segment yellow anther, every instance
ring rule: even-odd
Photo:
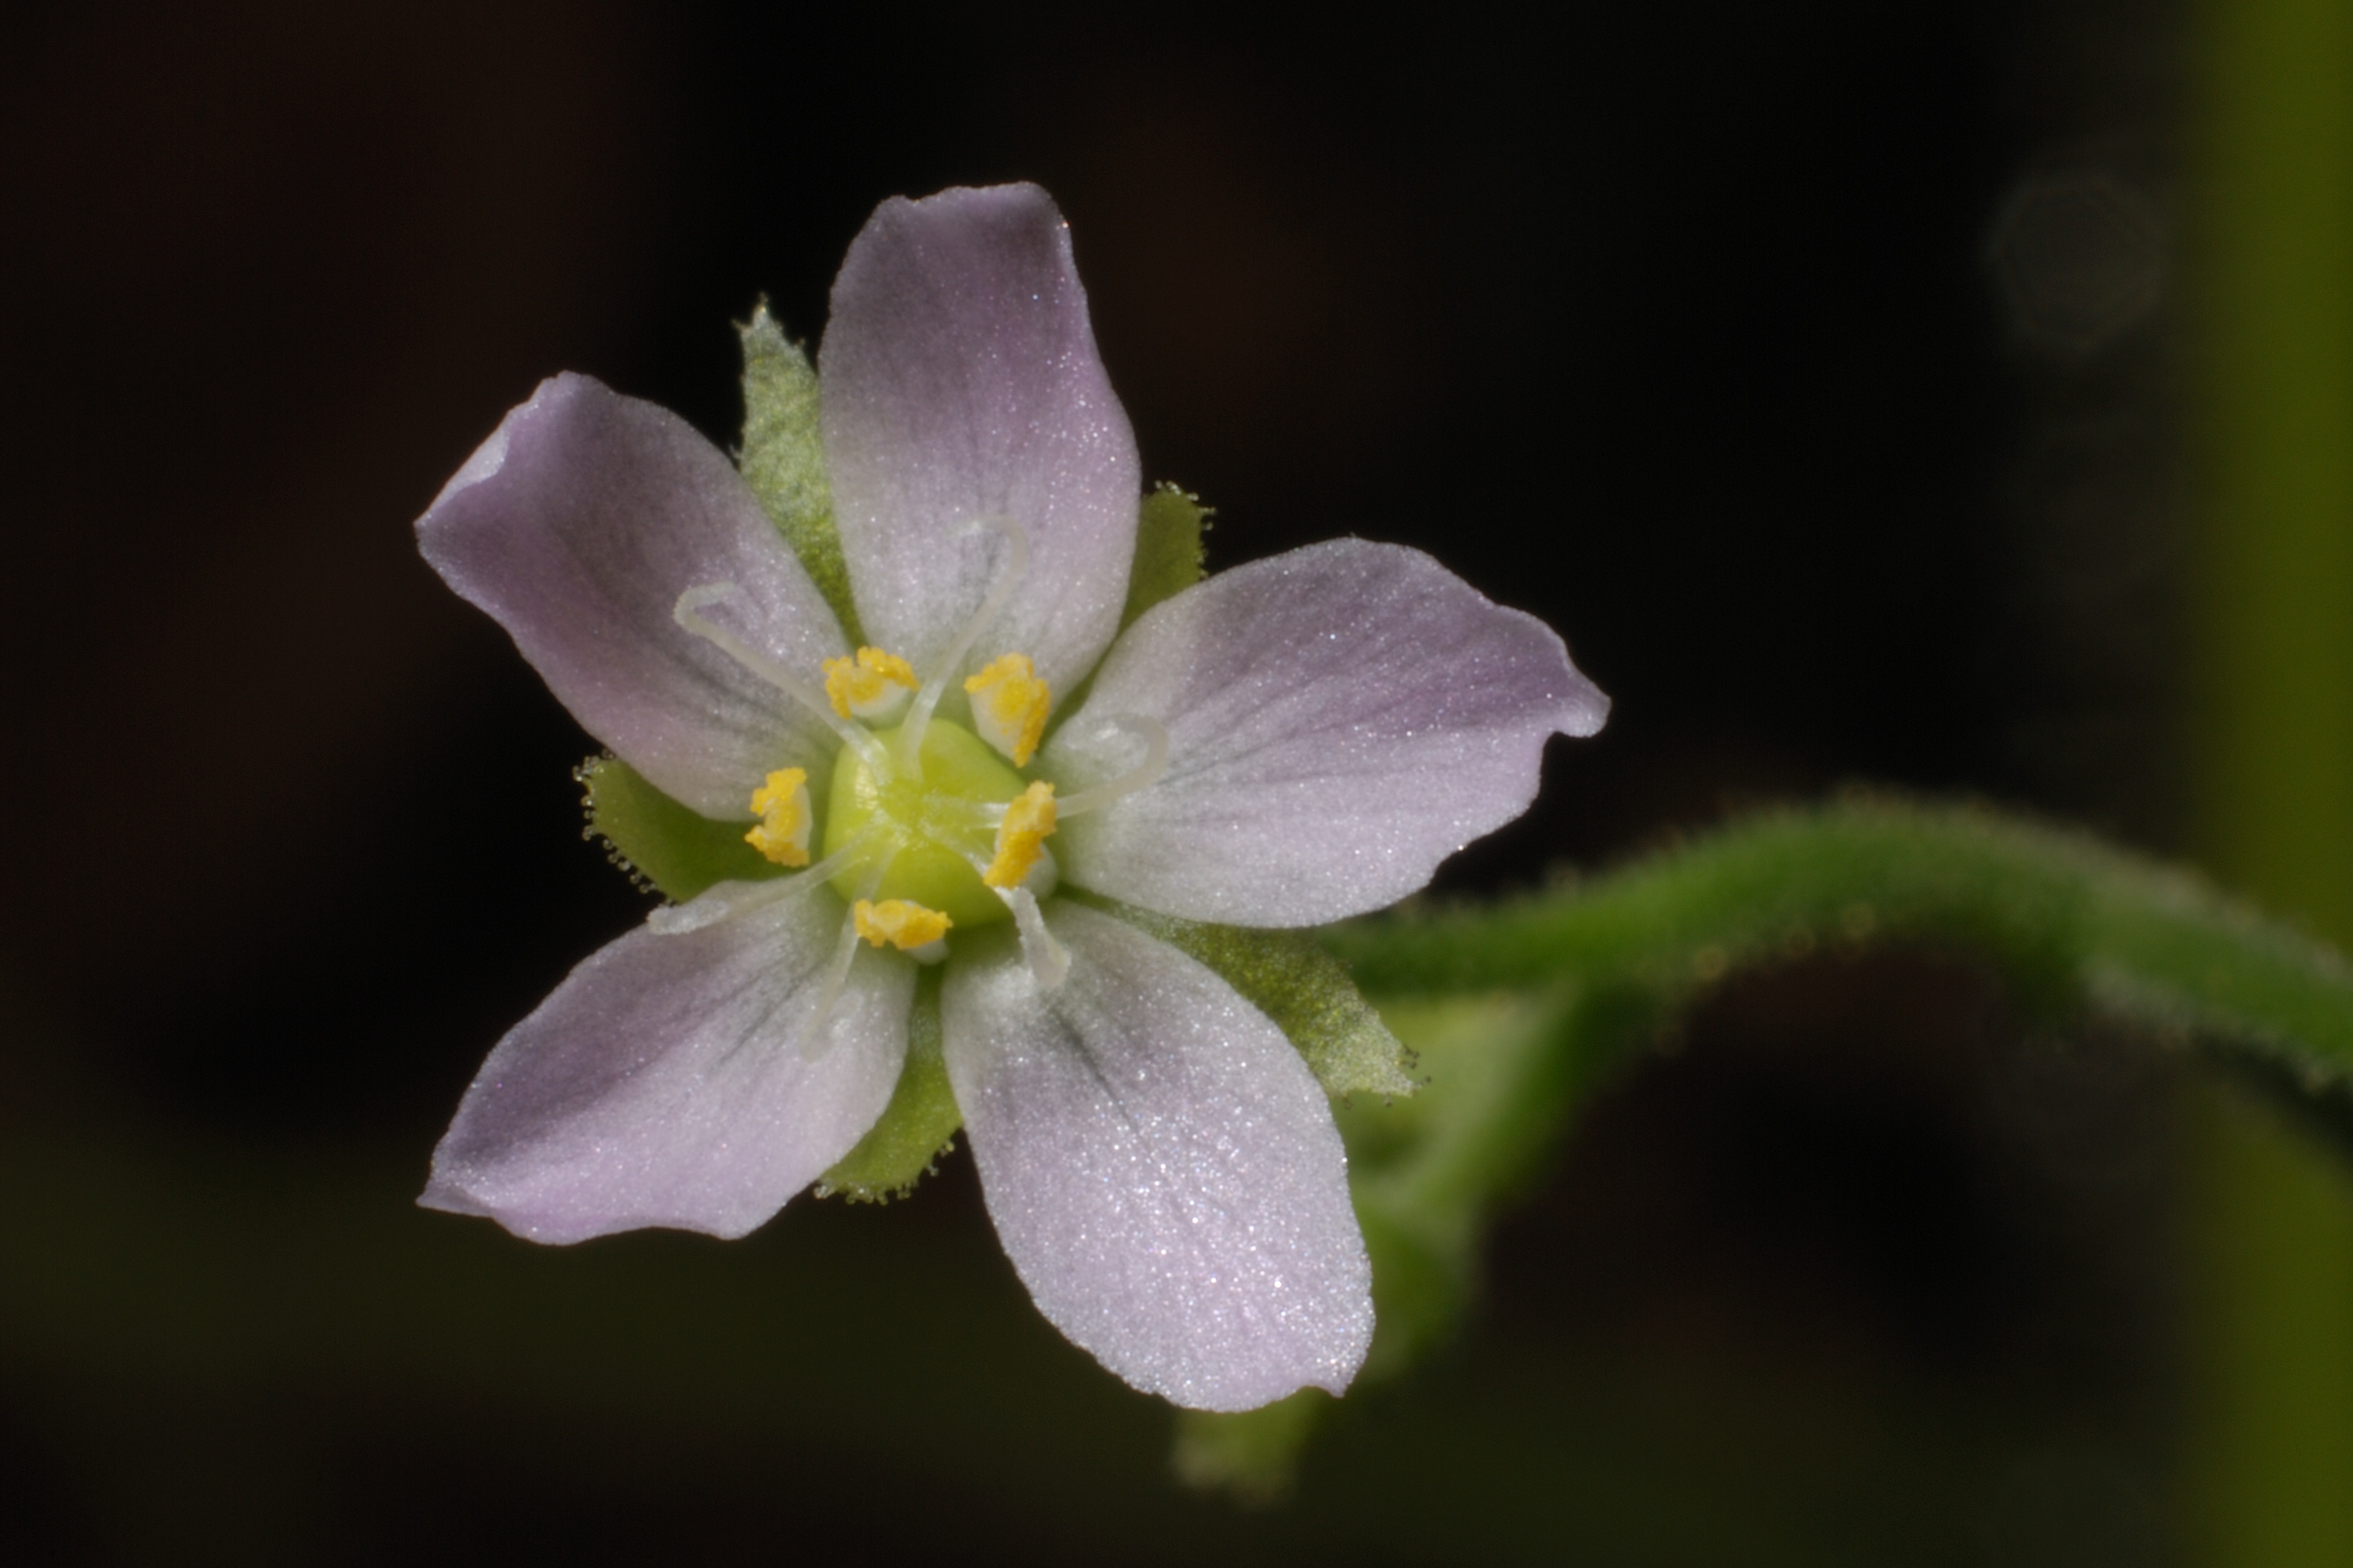
[[[886,900],[878,903],[860,899],[853,904],[852,914],[856,933],[878,949],[888,943],[903,952],[923,948],[942,939],[954,923],[946,914],[908,900]]]
[[[912,666],[902,658],[871,647],[860,647],[854,658],[845,656],[823,660],[827,694],[837,714],[845,719],[869,719],[882,713],[920,685]]]
[[[995,858],[982,878],[990,888],[1008,889],[1021,885],[1043,854],[1043,840],[1055,831],[1057,810],[1052,784],[1038,780],[1008,805],[996,840]]]
[[[807,866],[812,817],[805,769],[788,768],[769,773],[764,785],[753,794],[750,808],[764,819],[744,835],[745,839],[771,861],[787,867]]]
[[[975,726],[980,736],[1019,767],[1027,765],[1040,740],[1051,703],[1048,684],[1037,677],[1028,656],[1008,652],[964,681],[965,689],[972,695]]]

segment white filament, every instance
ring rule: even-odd
[[[912,769],[916,763],[923,733],[947,684],[974,644],[992,625],[1028,574],[1031,552],[1025,529],[1009,516],[991,515],[974,520],[970,527],[992,529],[1005,540],[1007,548],[997,567],[996,577],[978,608],[964,626],[944,658],[917,694],[900,733],[899,744],[902,762]]]
[[[673,618],[689,632],[711,643],[747,670],[793,699],[825,722],[876,772],[883,771],[883,750],[864,728],[841,718],[823,691],[812,686],[731,632],[699,614],[703,606],[734,596],[741,591],[734,584],[723,582],[691,587],[681,594],[674,605]]]
[[[1069,817],[1090,812],[1156,783],[1166,770],[1171,742],[1166,727],[1156,721],[1141,715],[1117,715],[1104,722],[1145,739],[1146,750],[1143,761],[1132,770],[1057,800],[1057,816]]]
[[[1047,929],[1037,898],[1025,887],[1000,891],[999,895],[1013,913],[1024,957],[1039,991],[1050,994],[1059,989],[1068,975],[1071,961],[1069,953]]]
[[[658,936],[677,936],[698,931],[823,885],[871,846],[876,836],[870,831],[862,834],[812,866],[788,876],[748,881],[722,882],[684,904],[660,907],[649,911],[645,924]]]
[[[830,1026],[860,939],[856,928],[855,902],[871,899],[895,854],[870,872],[850,911],[846,913],[834,952],[828,962],[815,1007],[801,1034],[798,1048],[803,1060],[812,1063],[821,1060],[832,1047]]]

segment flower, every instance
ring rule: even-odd
[[[848,252],[819,358],[821,451],[850,591],[870,647],[859,648],[732,463],[674,416],[574,374],[544,382],[463,466],[417,525],[426,558],[460,595],[495,617],[584,728],[666,794],[704,816],[749,823],[748,841],[793,875],[720,884],[592,954],[493,1049],[436,1153],[426,1205],[491,1216],[523,1237],[560,1243],[649,1225],[741,1236],[840,1161],[883,1113],[905,1060],[919,966],[939,962],[942,1050],[997,1233],[1041,1311],[1072,1340],[1135,1386],[1202,1409],[1248,1409],[1310,1384],[1338,1393],[1361,1363],[1372,1330],[1368,1268],[1327,1097],[1284,1035],[1212,970],[1067,887],[1169,917],[1257,927],[1308,926],[1382,907],[1424,885],[1441,858],[1527,807],[1547,736],[1598,730],[1608,706],[1541,622],[1490,603],[1419,552],[1350,538],[1229,570],[1155,605],[1122,630],[1142,489],[1133,437],[1098,358],[1064,224],[1042,190],[1017,185],[884,203]]]

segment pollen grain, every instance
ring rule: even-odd
[[[808,845],[813,820],[804,768],[788,768],[769,773],[764,785],[753,794],[750,808],[763,818],[744,837],[771,861],[786,867],[801,867],[809,864]]]
[[[972,696],[975,727],[980,735],[1018,767],[1026,767],[1039,742],[1051,705],[1049,684],[1036,676],[1032,661],[1025,655],[1008,652],[965,680],[964,689]]]
[[[882,715],[920,685],[912,666],[903,658],[873,647],[860,647],[854,658],[844,656],[823,660],[826,692],[834,710],[840,718],[865,720]]]
[[[1037,780],[1019,796],[1009,803],[997,836],[994,859],[982,877],[987,886],[1002,890],[1020,886],[1043,855],[1043,840],[1055,831],[1057,810],[1052,784]]]
[[[861,899],[853,903],[852,915],[856,934],[878,949],[888,943],[904,952],[925,947],[942,939],[955,922],[944,913],[909,900],[885,900],[878,903]]]

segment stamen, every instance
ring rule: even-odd
[[[857,750],[874,770],[881,773],[885,765],[882,749],[863,728],[835,713],[828,697],[729,631],[699,614],[703,606],[734,596],[741,591],[733,583],[716,583],[689,588],[677,597],[672,616],[681,627],[716,646],[742,667],[795,700],[833,729],[844,743]]]
[[[720,883],[684,904],[660,907],[649,912],[646,924],[656,935],[671,936],[689,933],[821,886],[860,856],[870,851],[879,835],[869,833],[860,835],[806,870],[789,877]]]
[[[994,859],[981,874],[985,885],[1001,890],[1021,886],[1044,853],[1043,841],[1055,831],[1057,810],[1052,784],[1038,780],[1007,806],[996,837]]]
[[[1026,889],[1016,888],[999,892],[1015,918],[1024,956],[1039,990],[1049,993],[1058,990],[1067,976],[1071,962],[1069,953],[1047,929],[1037,899]]]
[[[988,883],[987,877],[996,865],[988,856],[959,848],[961,857],[989,889],[1003,901],[1010,891],[1022,890],[1034,900],[1050,896],[1059,885],[1059,869],[1050,852],[1042,849],[1030,862],[1028,871],[1019,881],[1002,888]],[[1022,803],[1018,797],[1007,810]]]
[[[1019,767],[1026,766],[1041,738],[1051,704],[1048,684],[1036,677],[1031,660],[1024,654],[1007,653],[963,682],[965,692],[972,694],[975,728],[984,740]]]
[[[845,656],[825,660],[826,692],[836,713],[843,719],[886,721],[892,713],[920,685],[912,666],[902,658],[871,647],[861,647],[853,658]]]
[[[871,898],[894,856],[887,858],[869,873],[860,894],[842,924],[834,953],[830,956],[815,1006],[799,1037],[798,1050],[805,1062],[818,1062],[830,1048],[829,1026],[855,954],[860,934],[855,907]],[[871,837],[861,834],[858,848],[871,847]],[[827,864],[849,858],[845,853],[828,857]]]
[[[797,1047],[804,1061],[813,1064],[822,1059],[831,1048],[830,1024],[857,948],[858,934],[854,917],[845,920],[821,984],[817,1005],[803,1031]]]
[[[969,829],[984,836],[993,835],[1003,822],[1011,803],[992,804],[985,800],[967,801],[934,796],[929,805],[935,820],[944,824]]]
[[[795,892],[803,877],[718,884],[684,904],[660,906],[648,912],[646,926],[659,936],[676,936],[690,933],[762,907]]]
[[[852,906],[853,923],[858,935],[878,949],[887,944],[909,953],[942,940],[954,923],[947,914],[909,900],[889,899],[877,904],[862,898]]]
[[[1031,551],[1025,529],[1010,517],[993,515],[975,519],[971,526],[991,528],[1004,539],[1007,547],[988,593],[916,697],[901,731],[900,747],[907,765],[912,769],[919,756],[923,731],[952,676],[976,640],[992,625],[1028,574]]]
[[[1059,815],[1068,817],[1096,810],[1122,797],[1150,786],[1162,777],[1167,766],[1170,742],[1166,729],[1155,720],[1139,715],[1116,715],[1104,721],[1108,724],[1141,737],[1146,742],[1145,757],[1135,768],[1061,799]]]
[[[809,859],[807,847],[813,820],[807,784],[807,770],[789,768],[770,772],[764,785],[751,796],[751,809],[763,815],[763,820],[745,834],[744,839],[774,863],[789,867],[806,866]]]

